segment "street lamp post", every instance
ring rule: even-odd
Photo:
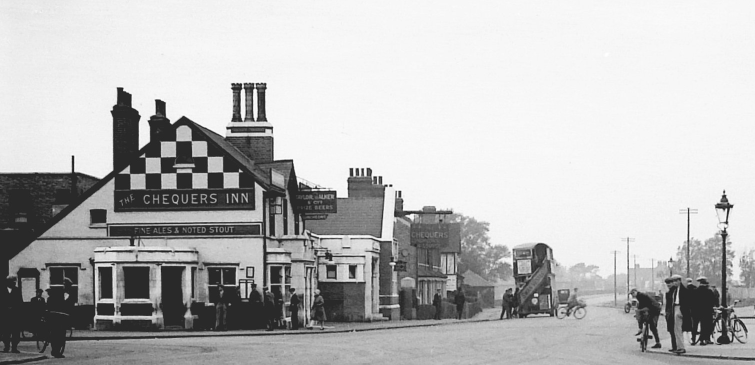
[[[726,283],[727,269],[726,265],[727,257],[726,243],[728,222],[730,211],[733,207],[733,204],[730,204],[727,198],[724,190],[721,201],[715,205],[720,225],[722,229],[721,233],[722,239],[722,268],[721,301],[722,307],[727,308],[726,291]],[[722,324],[722,333],[717,342],[720,344],[728,344],[732,341],[728,336],[728,330],[727,325],[729,313],[725,310],[721,312],[723,317]]]
[[[670,274],[670,276],[673,276],[673,273],[672,266],[674,262],[673,257],[670,257],[669,261],[668,259],[668,263]]]

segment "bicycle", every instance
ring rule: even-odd
[[[640,343],[641,352],[646,352],[647,348],[648,341],[651,337],[649,333],[650,331],[648,320],[649,316],[648,315],[649,311],[645,308],[637,311],[637,316],[640,316],[642,323],[641,337],[636,340]]]
[[[582,301],[581,303],[569,309],[567,304],[560,304],[556,312],[557,319],[562,319],[569,316],[573,313],[576,319],[581,319],[585,317],[586,313],[585,305]]]
[[[733,305],[726,307],[721,307],[715,308],[716,317],[715,321],[714,332],[722,333],[723,321],[726,320],[727,327],[732,337],[742,344],[746,343],[748,339],[748,330],[745,324],[735,315],[734,306],[740,301],[735,300]]]

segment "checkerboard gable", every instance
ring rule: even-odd
[[[222,150],[209,143],[198,133],[193,133],[192,128],[186,125],[180,125],[176,131],[176,141],[162,141],[158,144],[152,144],[145,149],[144,154],[115,176],[115,190],[208,189],[223,189],[254,188],[254,179],[242,170],[236,160],[230,156],[226,156]],[[193,165],[193,168],[176,168],[177,163]]]

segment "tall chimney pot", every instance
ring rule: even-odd
[[[233,107],[232,122],[241,122],[240,105],[240,92],[242,87],[242,83],[232,83],[233,101]]]
[[[254,122],[253,107],[253,97],[254,83],[244,83],[245,97],[246,110],[245,115],[244,122]]]
[[[258,101],[258,111],[257,122],[267,122],[266,116],[265,99],[266,83],[257,83],[256,85]]]
[[[150,142],[156,141],[165,140],[169,137],[169,133],[171,129],[170,121],[167,117],[166,108],[166,104],[163,100],[156,99],[155,102],[156,108],[155,115],[151,116],[149,120],[150,130]]]

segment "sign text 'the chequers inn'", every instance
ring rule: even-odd
[[[204,189],[195,189],[193,190],[128,190],[122,191],[116,190],[114,195],[115,211],[140,211],[163,210],[189,210],[238,209],[254,209],[254,189],[226,189],[220,190]]]

